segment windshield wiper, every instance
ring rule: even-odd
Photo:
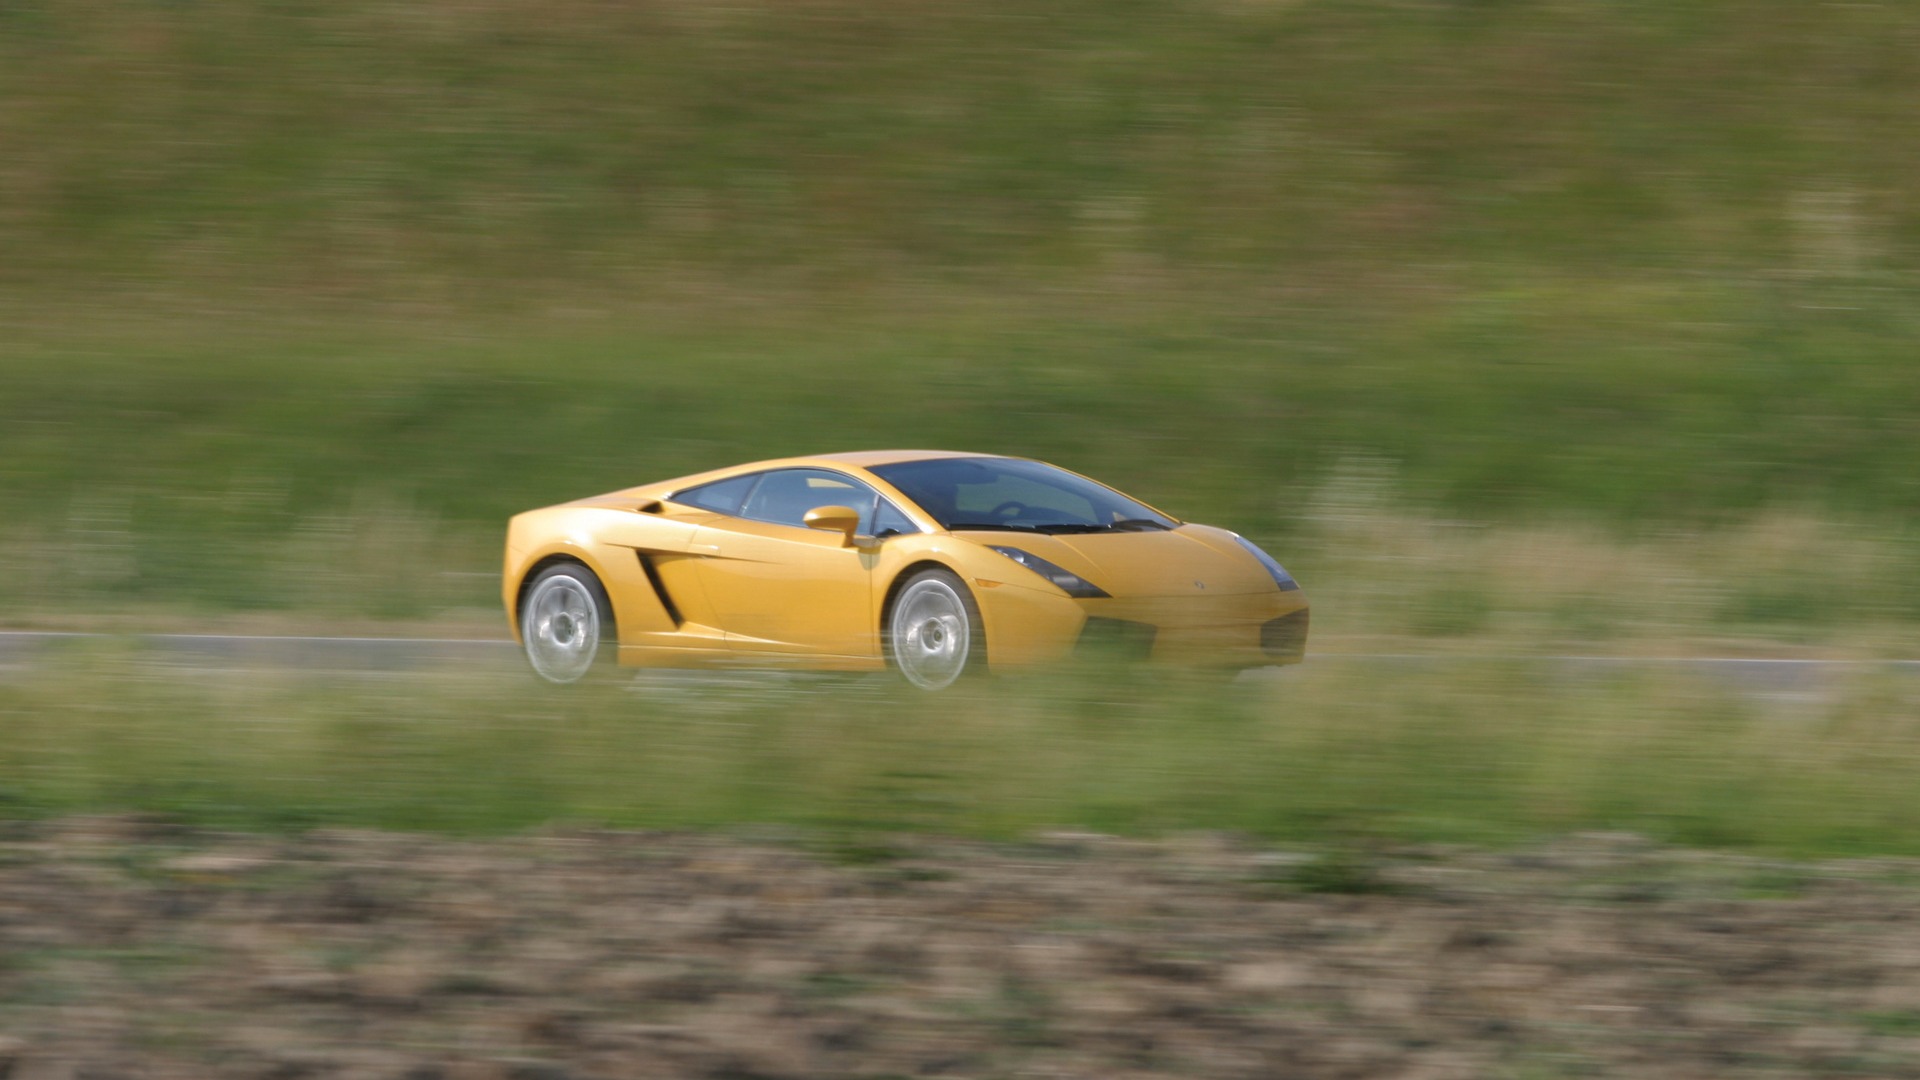
[[[1042,524],[1036,527],[1038,531],[1049,534],[1083,534],[1125,531],[1164,531],[1172,527],[1156,519],[1123,519],[1108,524],[1074,523]]]
[[[1023,524],[1004,522],[956,522],[948,524],[949,530],[981,530],[1031,532],[1048,535],[1089,534],[1119,531],[1167,530],[1172,527],[1156,519],[1124,519],[1108,524],[1081,522],[1064,522]]]

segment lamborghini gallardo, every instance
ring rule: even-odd
[[[516,637],[539,677],[573,683],[602,662],[644,667],[781,666],[825,670],[894,670],[915,686],[937,690],[976,670],[1005,670],[1060,661],[1084,652],[1227,670],[1299,662],[1304,654],[1310,610],[1299,585],[1273,557],[1233,531],[1184,522],[1076,473],[1031,459],[937,451],[871,451],[757,462],[641,486],[522,513],[508,523],[502,596]]]

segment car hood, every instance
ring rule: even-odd
[[[1189,524],[1172,530],[1055,535],[1007,531],[967,531],[954,534],[983,545],[1017,547],[1079,575],[1113,596],[1150,597],[1241,594],[1273,591],[1273,577],[1224,530]],[[1024,585],[1023,571],[1013,566],[1006,580]]]

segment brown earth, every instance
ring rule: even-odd
[[[1523,852],[1407,851],[1318,860],[1213,835],[1151,842],[1062,834],[1015,846],[904,839],[870,847],[811,848],[802,838],[579,832],[482,841],[334,831],[283,839],[196,832],[138,818],[0,826],[0,1078],[30,1080],[178,1077],[554,1080],[565,1078],[1199,1077],[1428,1078],[1920,1076],[1920,862],[1870,861],[1808,865],[1658,848],[1627,836],[1579,836]]]

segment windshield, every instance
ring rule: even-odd
[[[1021,459],[980,457],[931,459],[877,466],[869,469],[913,500],[946,529],[984,529],[1057,533],[1160,529],[1171,529],[1178,523],[1110,489],[1047,464]]]

